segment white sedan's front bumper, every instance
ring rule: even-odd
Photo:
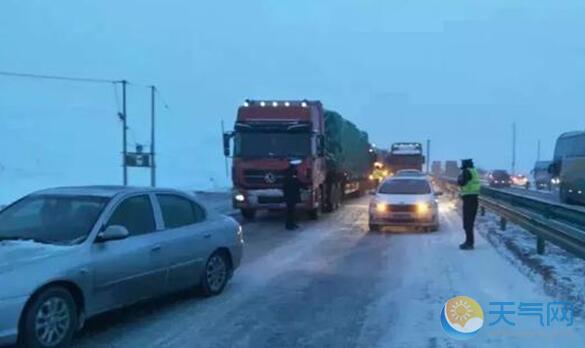
[[[378,212],[374,209],[370,209],[369,216],[369,221],[370,225],[387,226],[405,226],[428,227],[435,227],[438,223],[438,211],[434,210],[431,211],[427,214],[422,215],[414,212],[402,212],[398,213],[386,212]]]
[[[5,299],[0,299],[0,346],[15,344],[17,342],[19,322],[24,307],[29,297],[25,296],[26,297],[16,297]]]

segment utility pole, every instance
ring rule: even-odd
[[[540,161],[541,155],[541,141],[542,140],[538,139],[537,144],[537,161]]]
[[[150,162],[151,170],[151,186],[156,188],[156,172],[155,151],[155,114],[156,108],[155,101],[156,87],[151,85],[151,150],[151,164]]]
[[[427,139],[427,144],[426,149],[427,147],[426,164],[426,173],[429,174],[430,170],[430,152],[431,140],[429,139]]]
[[[512,163],[511,174],[514,175],[515,175],[516,165],[516,122],[513,122],[512,127]]]
[[[122,100],[123,108],[122,112],[123,134],[123,152],[122,150],[123,156],[123,184],[125,187],[128,183],[127,166],[126,160],[127,154],[127,115],[126,94],[127,80],[122,80]]]

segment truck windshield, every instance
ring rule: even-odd
[[[306,133],[265,133],[255,132],[253,133],[237,133],[235,136],[235,142],[234,153],[236,157],[305,157],[311,154],[311,135]]]

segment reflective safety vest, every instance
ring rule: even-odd
[[[386,176],[386,174],[384,170],[376,168],[373,173],[374,180],[375,179],[382,181]]]
[[[461,188],[461,194],[462,196],[469,195],[478,195],[480,192],[481,184],[480,177],[476,169],[474,168],[468,168],[468,169],[471,175],[471,179],[463,186]]]

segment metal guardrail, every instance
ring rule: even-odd
[[[536,250],[540,254],[544,253],[546,240],[580,257],[585,259],[585,210],[578,208],[519,193],[482,186],[480,197],[480,208],[483,216],[486,209],[491,211],[500,216],[500,228],[505,231],[508,221],[524,228],[537,236]],[[455,179],[450,178],[437,178],[448,191],[454,192],[458,190]]]

